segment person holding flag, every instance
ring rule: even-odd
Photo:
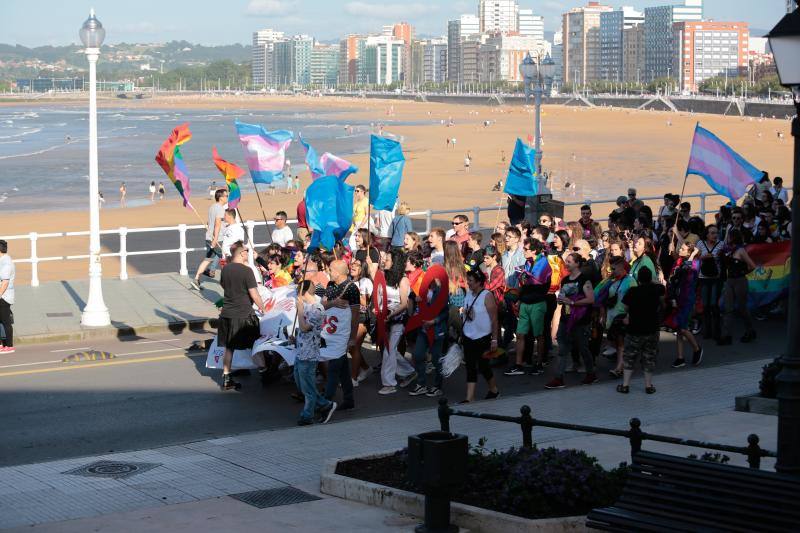
[[[210,206],[208,210],[208,222],[206,227],[205,242],[205,257],[198,267],[195,275],[190,284],[192,289],[197,290],[201,290],[200,274],[205,274],[209,277],[215,277],[216,272],[222,253],[219,240],[222,234],[226,206],[229,196],[227,189],[218,189],[215,193],[215,203]]]

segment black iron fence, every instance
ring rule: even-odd
[[[750,468],[759,469],[762,457],[777,457],[776,452],[761,448],[759,444],[759,437],[755,434],[750,434],[747,438],[748,446],[735,446],[647,433],[641,430],[641,421],[637,418],[631,418],[629,430],[622,430],[577,424],[573,424],[537,419],[532,417],[530,407],[524,404],[520,409],[520,416],[509,416],[458,410],[449,407],[447,398],[439,399],[438,415],[442,432],[450,432],[450,417],[457,416],[515,423],[521,426],[524,448],[533,448],[533,427],[544,427],[589,433],[623,437],[629,440],[631,451],[631,456],[640,451],[643,441],[653,441],[717,451],[746,455]]]

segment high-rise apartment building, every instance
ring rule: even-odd
[[[252,80],[254,85],[264,88],[275,84],[274,73],[274,47],[275,43],[284,39],[284,33],[270,29],[253,32],[253,43],[251,55],[252,60],[251,69]]]
[[[310,83],[316,86],[333,87],[337,85],[339,68],[339,57],[340,49],[338,45],[329,45],[317,44],[312,48],[310,62]]]
[[[532,9],[519,9],[518,26],[519,34],[526,37],[532,37],[540,40],[544,40],[544,23],[543,16],[534,14]]]
[[[405,42],[390,35],[368,36],[364,41],[359,42],[358,77],[359,83],[385,86],[402,82],[403,57],[405,46]]]
[[[291,38],[275,43],[274,51],[275,61],[274,77],[277,85],[285,86],[290,85],[297,85],[304,86],[310,84],[311,79],[310,75],[311,55],[314,40],[308,35],[296,35]]]
[[[575,84],[582,84],[601,79],[600,58],[600,14],[613,11],[612,7],[603,5],[596,1],[590,1],[586,6],[572,9],[563,15],[562,29],[563,33],[563,65],[564,83]]]
[[[480,30],[480,22],[477,16],[469,14],[463,14],[456,20],[452,20],[448,22],[448,81],[459,83],[463,81],[462,70],[462,43],[467,38],[479,34]]]
[[[396,39],[403,40],[405,44],[403,59],[403,65],[401,75],[401,79],[405,80],[407,77],[409,81],[411,77],[411,47],[414,31],[412,25],[406,22],[400,22],[392,26],[392,36]]]
[[[517,0],[479,0],[479,5],[480,33],[507,32],[518,32],[518,25],[519,9]]]
[[[442,37],[438,39],[429,39],[424,42],[422,47],[423,53],[423,63],[422,65],[423,73],[421,77],[423,83],[433,83],[440,84],[445,82],[447,78],[447,58],[448,46],[447,39]]]
[[[673,25],[675,47],[673,69],[681,90],[695,92],[702,81],[717,76],[734,78],[747,73],[749,49],[749,35],[748,24],[743,22],[678,22]]]
[[[551,49],[551,58],[555,65],[553,77],[553,87],[560,87],[563,83],[563,31],[560,29],[554,33],[552,46]]]
[[[640,83],[643,79],[645,64],[644,35],[644,24],[639,24],[623,30],[623,54],[622,81],[632,83]]]
[[[340,40],[339,47],[339,64],[338,73],[340,85],[352,85],[358,83],[358,62],[359,42],[364,41],[365,37],[361,35],[351,34]]]
[[[674,44],[673,39],[673,23],[678,22],[698,22],[703,20],[703,0],[685,0],[682,5],[661,6],[645,8],[645,65],[644,80],[649,81],[663,77],[672,77]]]
[[[484,43],[480,46],[479,57],[478,77],[480,82],[491,82],[504,81],[519,82],[523,80],[519,70],[520,65],[527,54],[535,58],[543,58],[551,53],[551,44],[545,40],[519,35],[496,33],[486,38]]]
[[[487,34],[480,33],[467,36],[461,44],[461,62],[459,80],[462,83],[477,83],[479,80],[479,62],[481,46],[485,43],[488,38]]]
[[[624,6],[618,10],[600,13],[600,76],[602,80],[621,82],[623,78],[623,56],[624,52],[623,39],[623,31],[644,22],[644,14],[628,6]]]

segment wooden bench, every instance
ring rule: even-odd
[[[619,500],[613,506],[593,510],[588,514],[586,523],[589,528],[611,531],[684,532],[785,532],[800,531],[800,477],[649,452],[640,452],[634,455],[631,472]]]

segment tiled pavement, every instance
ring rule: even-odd
[[[318,487],[321,466],[326,459],[402,448],[409,434],[438,428],[433,400],[420,400],[430,408],[391,415],[337,422],[327,425],[259,432],[154,449],[2,468],[0,472],[0,529],[122,512],[207,499],[245,491],[291,485],[313,491]],[[710,427],[702,438],[718,437],[724,443],[742,445],[751,429],[749,415],[730,415],[734,396],[755,391],[763,360],[676,372],[657,377],[658,394],[644,395],[641,379],[633,382],[631,395],[616,394],[613,383],[555,391],[538,391],[525,395],[474,404],[474,410],[514,415],[523,403],[530,405],[538,418],[626,429],[629,418],[639,416],[646,431],[649,426],[712,415],[725,415],[724,424],[716,434]],[[520,431],[517,425],[454,417],[452,430],[469,435],[471,442],[486,436],[490,448],[504,449],[521,443]],[[130,461],[160,464],[157,468],[120,480],[79,477],[64,472],[99,460]],[[537,444],[566,440],[591,452],[591,446],[573,432],[535,428],[534,437]],[[618,441],[621,452],[627,450],[627,442]],[[760,424],[761,431],[772,426],[772,421]],[[763,444],[775,443],[771,435]]]

